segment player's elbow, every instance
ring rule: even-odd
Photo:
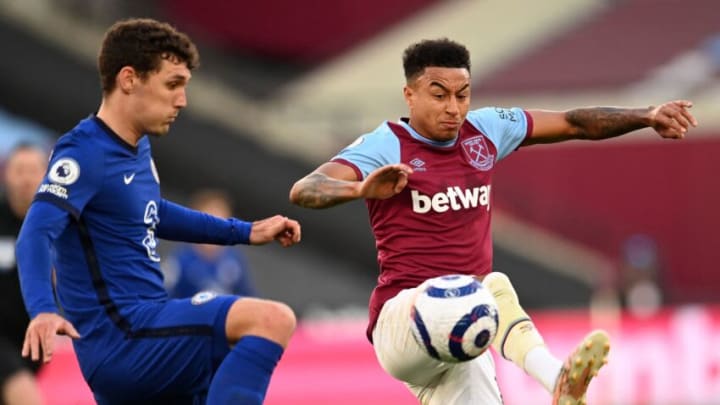
[[[315,205],[316,199],[312,184],[308,181],[308,177],[298,180],[291,188],[289,194],[289,200],[292,204],[307,208],[320,208]]]
[[[300,187],[299,185],[300,181],[297,181],[291,188],[289,194],[289,199],[290,203],[297,205],[300,205]]]

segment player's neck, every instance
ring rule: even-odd
[[[117,103],[113,103],[104,98],[96,115],[100,119],[122,139],[129,144],[133,146],[137,146],[138,142],[142,136],[132,125],[132,119],[123,118],[129,116]]]

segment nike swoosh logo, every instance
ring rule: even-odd
[[[133,174],[129,176],[125,175],[123,176],[124,182],[127,185],[129,185],[133,180],[135,176],[135,173],[133,173]]]

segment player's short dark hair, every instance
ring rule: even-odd
[[[470,57],[469,52],[465,46],[449,39],[445,38],[425,40],[412,44],[406,48],[403,54],[403,64],[405,76],[407,81],[411,81],[423,73],[426,67],[437,67],[464,68],[470,71]]]
[[[190,71],[199,65],[199,54],[195,45],[187,35],[177,30],[169,24],[146,18],[134,18],[119,21],[109,28],[104,37],[98,58],[98,68],[103,92],[108,93],[115,89],[117,73],[125,66],[130,66],[142,76],[146,76],[150,72],[159,71],[162,59],[175,59],[186,64]]]

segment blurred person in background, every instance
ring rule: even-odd
[[[610,268],[596,274],[591,302],[592,314],[595,322],[608,325],[616,325],[619,321],[623,310],[632,315],[639,318],[645,318],[654,315],[662,308],[664,301],[664,296],[661,284],[661,260],[656,241],[649,235],[641,233],[629,235],[622,243],[618,268]]]
[[[716,33],[705,40],[702,46],[702,50],[704,54],[708,61],[712,75],[716,78],[720,78],[720,33]]]
[[[592,281],[592,290],[589,303],[589,310],[593,325],[597,325],[602,328],[614,330],[618,327],[621,319],[622,312],[620,292],[618,282],[619,271],[613,266],[609,265],[597,271],[593,274]]]
[[[660,284],[661,262],[656,242],[651,236],[644,234],[633,234],[625,240],[622,247],[622,262],[620,272],[621,305],[631,314],[638,317],[647,317],[653,315],[661,309],[664,298]]]
[[[4,193],[0,202],[0,319],[2,323],[0,330],[0,384],[1,390],[0,404],[11,405],[30,405],[42,403],[41,395],[34,376],[40,368],[40,364],[21,357],[22,344],[29,319],[23,301],[21,293],[15,255],[15,240],[21,228],[22,222],[45,173],[47,162],[47,153],[41,147],[30,144],[19,144],[9,153],[4,165]]]
[[[380,275],[370,300],[368,335],[380,364],[386,372],[405,383],[422,404],[502,404],[491,354],[486,352],[474,360],[460,363],[444,363],[430,356],[424,346],[412,334],[412,302],[422,282],[433,277],[457,273],[475,275],[493,293],[499,308],[499,328],[492,345],[497,352],[524,370],[551,393],[554,404],[569,405],[584,404],[588,384],[607,360],[610,339],[604,331],[592,331],[564,361],[553,355],[523,308],[508,277],[492,270],[492,241],[490,232],[491,196],[491,176],[497,163],[519,147],[577,139],[599,140],[613,137],[650,126],[663,138],[681,139],[696,122],[689,110],[691,102],[683,100],[667,102],[655,107],[637,108],[596,107],[557,111],[491,107],[469,111],[471,90],[469,53],[465,46],[446,39],[421,41],[408,47],[402,55],[406,81],[403,92],[410,116],[395,122],[386,121],[373,131],[360,137],[334,157],[294,184],[290,192],[290,202],[308,208],[327,208],[352,200],[365,198],[378,252]]]
[[[232,294],[240,296],[257,296],[246,258],[242,251],[236,247],[224,246],[209,244],[184,244],[171,252],[162,265],[166,287],[170,296],[174,298],[182,298],[189,297],[201,291],[210,291],[220,294]],[[221,190],[207,189],[196,192],[191,196],[189,207],[219,218],[229,218],[232,214],[232,206],[229,196]]]
[[[159,175],[152,157],[150,136],[164,137],[182,109],[187,105],[186,91],[193,69],[199,65],[199,52],[189,37],[168,24],[150,19],[129,19],[116,22],[106,31],[97,59],[103,97],[96,113],[85,118],[56,142],[48,169],[24,220],[16,245],[21,291],[31,320],[27,328],[21,354],[34,360],[52,361],[56,334],[69,334],[83,375],[98,404],[261,404],[275,369],[295,329],[296,319],[292,308],[280,302],[204,292],[187,299],[169,299],[163,284],[158,245],[160,239],[184,242],[261,245],[275,241],[286,248],[300,242],[300,224],[280,214],[253,222],[211,216],[162,198]],[[50,265],[55,269],[57,296],[63,310],[61,315],[53,294]]]

